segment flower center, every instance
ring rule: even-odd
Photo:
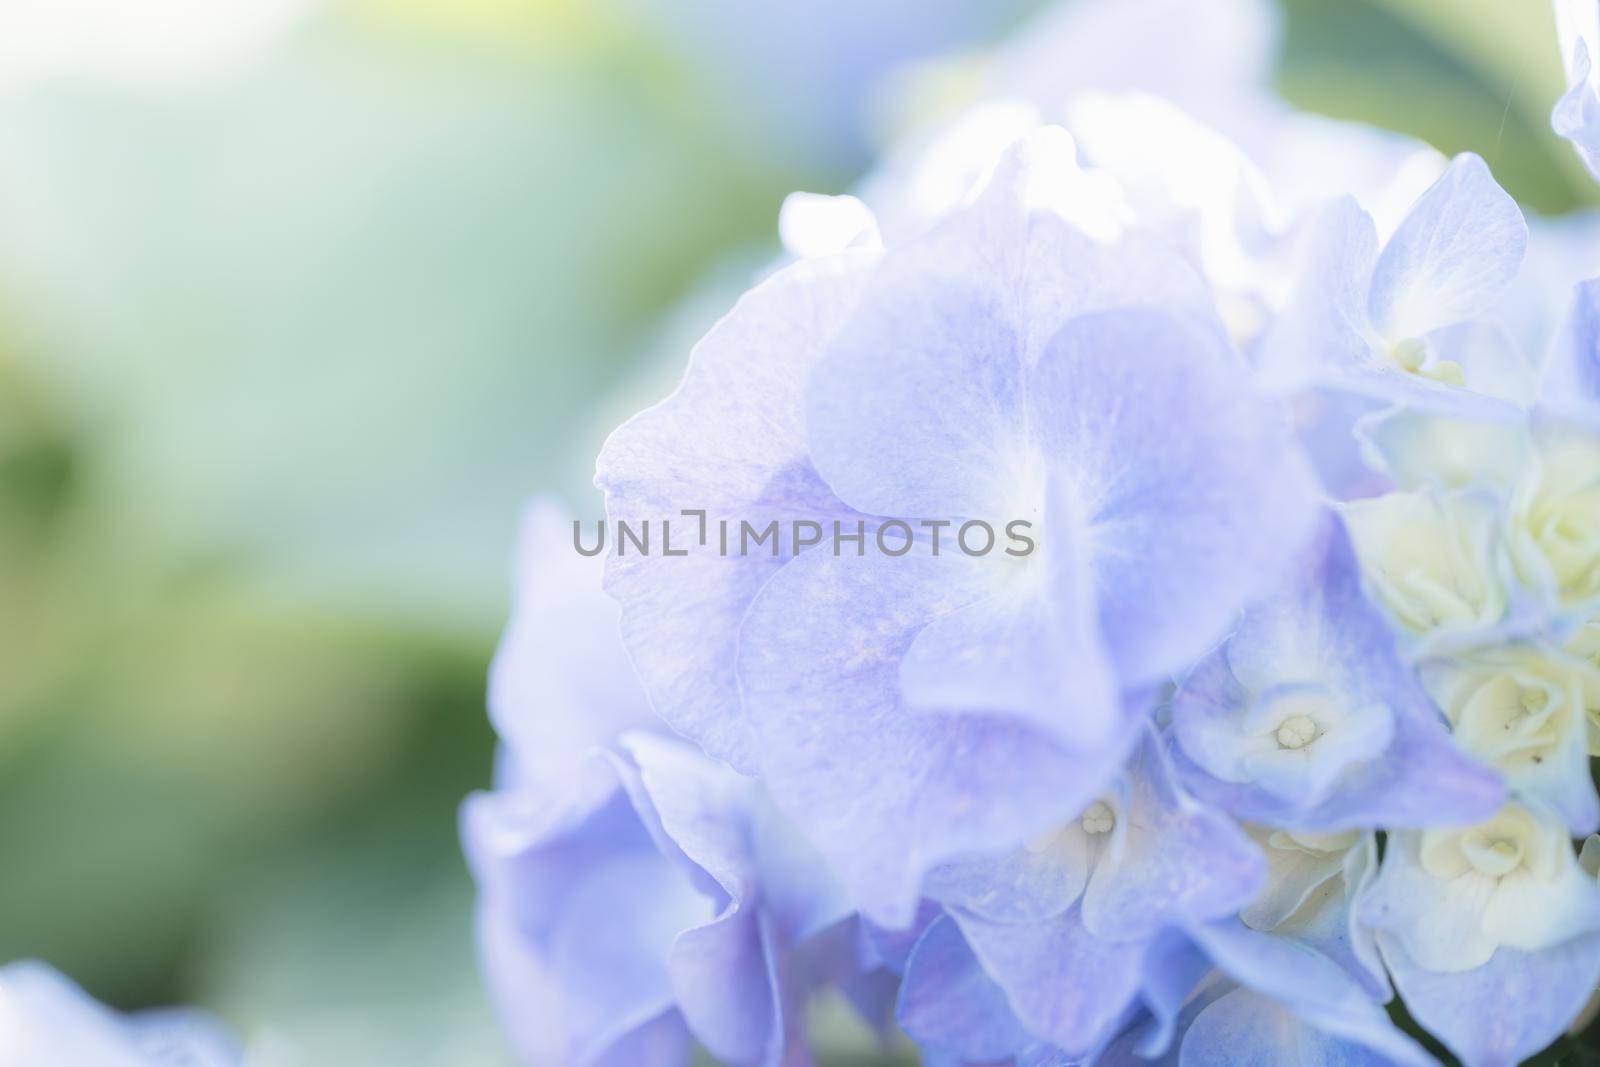
[[[1419,340],[1411,339],[1393,346],[1390,353],[1393,360],[1400,368],[1408,372],[1440,383],[1458,387],[1465,387],[1464,370],[1458,362],[1451,360],[1435,360],[1428,363],[1426,346]]]
[[[1317,723],[1310,716],[1303,714],[1295,714],[1285,719],[1277,728],[1275,735],[1279,748],[1294,750],[1307,746],[1318,737]]]
[[[1462,852],[1472,867],[1480,873],[1493,877],[1501,877],[1516,869],[1522,863],[1523,847],[1521,841],[1509,836],[1494,836],[1481,832],[1470,832],[1462,842]]]
[[[1092,835],[1108,833],[1115,827],[1115,816],[1111,808],[1102,801],[1095,801],[1084,812],[1081,820],[1084,831]]]

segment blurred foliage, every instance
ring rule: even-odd
[[[771,248],[779,199],[791,188],[848,189],[864,126],[752,118],[757,95],[797,108],[813,102],[787,82],[731,93],[723,77],[761,78],[759,48],[724,71],[691,48],[717,39],[668,17],[688,8],[571,0],[350,0],[326,5],[227,77],[175,89],[71,79],[0,97],[0,713],[0,958],[41,955],[121,1007],[198,1000],[265,1040],[265,1065],[491,1065],[503,1057],[473,972],[470,888],[455,837],[458,800],[488,781],[493,742],[483,710],[484,674],[502,611],[516,509],[529,492],[554,487],[582,500],[593,454],[608,424],[667,389],[691,338],[723,309]],[[1478,150],[1523,202],[1549,213],[1597,202],[1594,186],[1547,128],[1559,70],[1545,5],[1483,0],[1284,0],[1289,19],[1281,86],[1301,106],[1405,129],[1449,151]],[[872,1061],[872,1040],[823,1010],[840,1064]],[[938,9],[912,45],[977,38],[978,23]],[[838,92],[866,118],[870,102],[853,81]]]
[[[1551,7],[1546,3],[1506,3],[1502,0],[1279,0],[1287,15],[1285,48],[1280,68],[1279,89],[1295,105],[1338,117],[1370,122],[1416,136],[1450,154],[1471,150],[1483,156],[1506,189],[1527,207],[1549,216],[1600,203],[1600,192],[1569,146],[1550,130],[1549,113],[1564,84]]]

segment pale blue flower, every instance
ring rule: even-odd
[[[1377,883],[1363,908],[1363,918],[1377,928],[1383,958],[1412,1015],[1470,1067],[1497,1067],[1518,1063],[1547,1045],[1569,1027],[1600,981],[1600,885],[1579,864],[1565,827],[1536,806],[1510,805],[1490,821],[1468,828],[1444,828],[1390,835]]]
[[[1497,775],[1463,756],[1397,646],[1395,633],[1363,593],[1361,573],[1340,521],[1330,514],[1294,574],[1271,596],[1251,606],[1228,641],[1190,673],[1173,702],[1173,731],[1191,789],[1242,818],[1302,831],[1327,831],[1474,821],[1492,815],[1504,797]]]
[[[1263,340],[1259,356],[1265,374],[1280,385],[1294,388],[1329,387],[1381,400],[1455,412],[1495,414],[1508,401],[1526,400],[1529,387],[1510,341],[1481,318],[1512,282],[1525,253],[1528,230],[1518,206],[1494,181],[1482,159],[1469,153],[1457,157],[1437,182],[1420,197],[1381,249],[1372,217],[1349,197],[1329,202],[1303,222],[1293,288],[1284,309]]]
[[[96,1002],[69,979],[43,963],[24,961],[0,967],[0,1063],[7,1067],[167,1067],[176,1063],[194,1067],[237,1067],[242,1061],[242,1050],[215,1020],[195,1011],[173,1010],[121,1015]]]

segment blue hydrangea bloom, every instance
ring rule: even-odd
[[[1037,24],[980,79],[1024,98],[987,101],[908,141],[852,197],[792,196],[779,220],[787,257],[696,345],[678,391],[615,431],[597,463],[613,538],[603,561],[578,562],[552,524],[528,555],[519,603],[492,676],[491,709],[504,744],[496,791],[470,800],[462,827],[478,880],[484,962],[507,1025],[533,1061],[681,1063],[695,1044],[727,1063],[804,1062],[806,998],[832,985],[875,1025],[897,1024],[931,1064],[1429,1064],[1384,1008],[1395,998],[1469,1067],[1510,1063],[1547,1045],[1579,1018],[1600,980],[1600,847],[1573,848],[1600,820],[1590,761],[1600,750],[1600,322],[1584,253],[1547,255],[1519,280],[1530,229],[1481,160],[1321,125],[1260,96],[1258,63],[1274,42],[1271,18],[1240,2],[1209,13],[1249,59],[1234,72],[1175,41],[1207,93],[1198,122],[1150,70],[1107,59],[1093,26],[1124,27],[1167,1],[1089,2]],[[1026,552],[991,550],[1013,519],[1027,532]],[[1576,295],[1559,330],[1550,286]],[[964,535],[987,523],[988,548],[972,552]],[[655,539],[624,545],[621,526]]]
[[[1285,386],[1334,388],[1387,401],[1464,413],[1494,414],[1497,400],[1520,400],[1528,389],[1508,340],[1478,320],[1513,281],[1526,250],[1528,228],[1516,203],[1494,181],[1482,159],[1469,153],[1457,157],[1437,182],[1421,196],[1381,248],[1373,218],[1350,197],[1329,202],[1302,223],[1292,294],[1262,342],[1260,356],[1265,374]]]
[[[1377,883],[1363,908],[1363,918],[1376,928],[1383,959],[1414,1016],[1467,1064],[1515,1064],[1543,1048],[1575,1018],[1600,982],[1600,883],[1578,863],[1565,828],[1548,813],[1533,805],[1511,804],[1489,821],[1467,828],[1442,828],[1391,835]]]
[[[196,1011],[172,1010],[120,1015],[100,1005],[63,975],[42,963],[23,961],[0,967],[0,1062],[9,1067],[169,1067],[175,1063],[199,1067],[235,1067],[243,1062],[243,1052],[219,1023]]]
[[[1179,757],[1197,794],[1244,819],[1292,829],[1317,832],[1472,821],[1492,815],[1504,798],[1499,776],[1464,757],[1410,666],[1402,661],[1393,631],[1363,592],[1361,572],[1340,521],[1330,514],[1299,568],[1279,591],[1251,606],[1228,641],[1188,675],[1173,702],[1172,719]]]

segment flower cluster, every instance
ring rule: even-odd
[[[1530,227],[1476,155],[1447,160],[1403,139],[1293,113],[1259,91],[1273,38],[1254,3],[1207,5],[1211,33],[1237,38],[1215,69],[1199,71],[1180,27],[1199,5],[1108,2],[1071,7],[1025,34],[991,70],[993,100],[913,137],[850,197],[793,196],[781,218],[787,258],[698,343],[678,391],[615,431],[597,462],[609,521],[634,527],[698,511],[786,531],[799,521],[923,532],[928,517],[1026,521],[1037,549],[1025,555],[863,552],[790,538],[777,552],[729,553],[701,540],[669,554],[577,555],[568,517],[542,504],[527,519],[518,605],[492,675],[491,710],[505,744],[497,789],[469,801],[463,832],[481,890],[482,954],[505,1020],[532,1063],[680,1064],[696,1044],[732,1065],[803,1063],[807,998],[836,988],[875,1026],[898,1025],[932,1063],[1433,1063],[1386,1009],[1399,996],[1411,1018],[1469,1066],[1519,1063],[1576,1024],[1600,981],[1600,838],[1590,760],[1600,749],[1600,282],[1565,277],[1566,317],[1552,324],[1517,284]],[[1153,81],[1134,85],[1107,55],[1132,39]],[[1156,25],[1169,7],[1171,40],[1130,35],[1126,17]],[[1160,94],[1184,90],[1204,123]]]

